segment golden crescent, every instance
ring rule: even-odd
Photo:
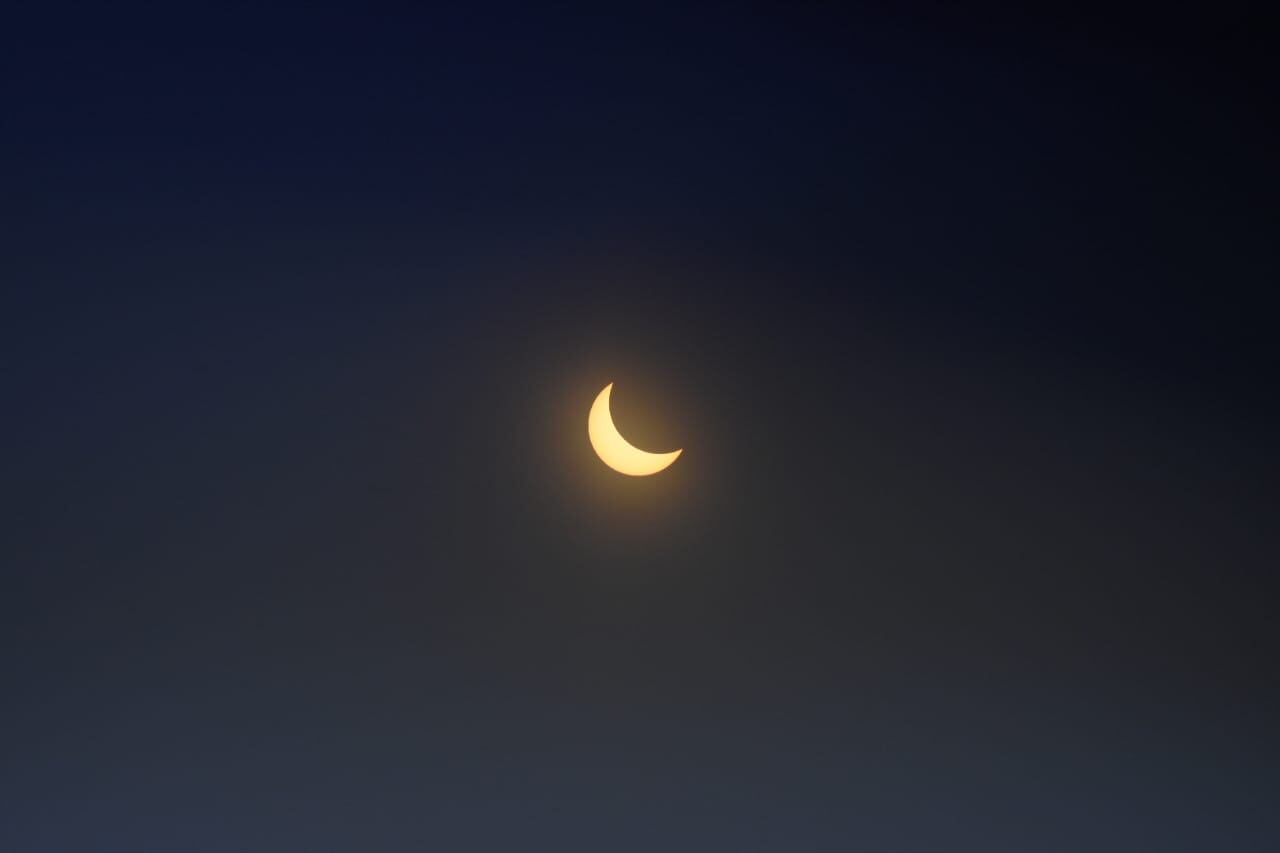
[[[603,462],[618,472],[631,476],[648,476],[659,472],[670,466],[682,454],[682,449],[661,453],[651,453],[635,447],[625,440],[618,431],[612,420],[609,403],[613,383],[609,383],[597,396],[591,408],[588,419],[588,433],[592,446]]]

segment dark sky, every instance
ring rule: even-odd
[[[1262,24],[1227,8],[1007,14],[933,6],[718,5],[615,10],[177,3],[140,13],[54,4],[0,26],[0,437],[0,677],[0,848],[9,851],[789,850],[982,851],[1276,850],[1280,755],[1277,319],[1279,142]],[[642,480],[613,474],[590,452],[584,423],[592,398],[610,380],[622,431],[643,448],[686,450],[670,471]]]

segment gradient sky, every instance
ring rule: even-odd
[[[56,7],[10,22],[0,71],[0,388],[4,395],[0,548],[1,848],[8,851],[689,850],[1274,850],[1280,842],[1276,600],[1280,559],[1276,316],[1278,140],[1259,22],[1229,12],[1003,14],[930,8],[797,9],[793,4],[601,11],[182,3],[180,10]],[[586,443],[587,408],[608,381],[623,434],[645,449],[685,448],[670,471],[637,481],[608,471]]]

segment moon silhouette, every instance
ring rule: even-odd
[[[588,421],[588,433],[592,446],[603,462],[616,471],[631,476],[648,476],[659,472],[670,466],[682,452],[682,449],[661,453],[651,453],[635,447],[624,439],[613,423],[609,403],[613,383],[609,383],[597,396],[590,410]]]

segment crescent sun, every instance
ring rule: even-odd
[[[613,423],[609,403],[613,383],[609,383],[597,396],[590,410],[588,421],[588,434],[593,448],[605,464],[620,473],[632,476],[645,476],[657,473],[670,466],[682,454],[682,449],[661,453],[651,453],[635,447],[623,438]]]

